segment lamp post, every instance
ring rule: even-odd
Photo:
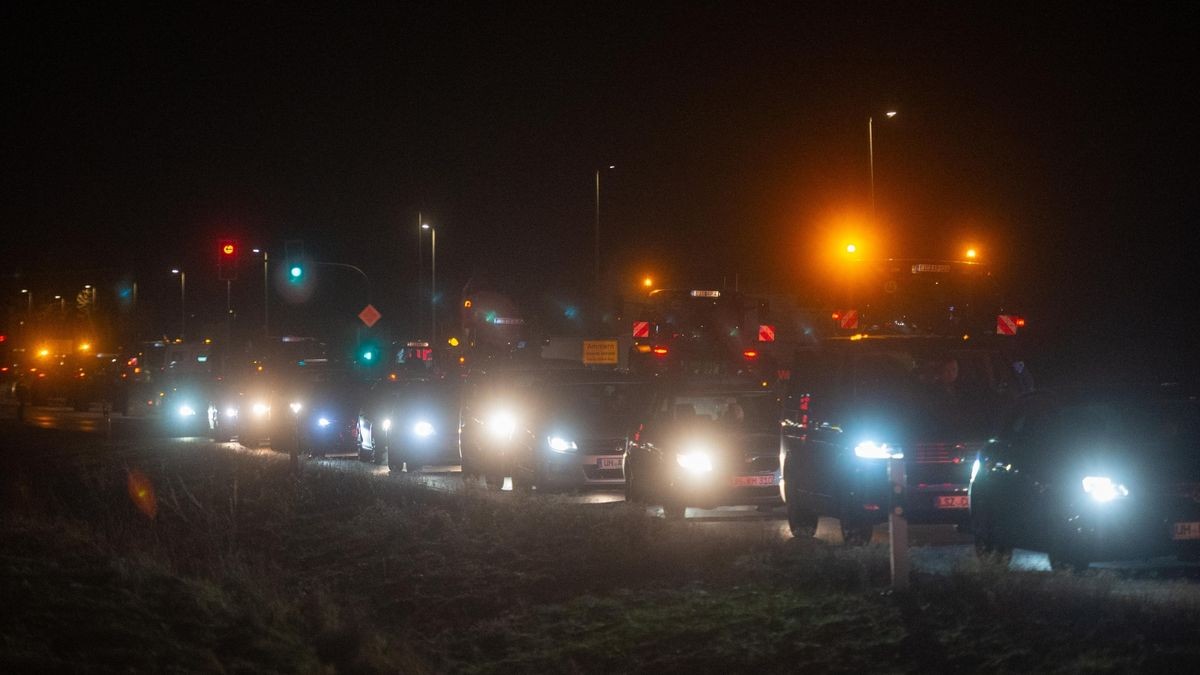
[[[870,191],[871,209],[872,221],[875,217],[875,195],[874,172],[873,147],[873,117],[869,116],[868,121],[869,157],[870,185]],[[886,111],[885,116],[890,119],[894,117],[897,113],[896,111]]]
[[[424,223],[422,213],[418,211],[418,244],[417,248],[418,252],[418,274],[417,305],[417,331],[419,332],[424,324],[423,320],[424,306],[423,300],[424,294],[423,267],[423,233],[425,229],[429,229],[428,225]]]
[[[27,314],[31,316],[32,315],[32,311],[33,295],[31,291],[27,289],[22,289],[20,294],[25,294],[27,297]]]
[[[601,173],[602,169],[596,169],[595,174],[595,221],[594,264],[595,268],[594,273],[597,292],[599,292],[600,284],[600,199]],[[610,170],[615,169],[615,165],[610,165],[606,168]]]
[[[185,340],[186,336],[186,273],[177,268],[171,270],[171,273],[179,276],[180,281],[181,313],[180,340]]]
[[[431,323],[430,344],[436,349],[437,342],[436,321],[436,229],[427,223],[423,223],[421,227],[430,231],[431,235],[431,286],[430,295]]]
[[[269,337],[269,253],[264,249],[255,248],[251,250],[255,254],[261,254],[263,259],[263,277],[264,299],[263,322],[264,338]]]
[[[60,313],[65,313],[65,298],[61,295],[55,295],[54,298],[60,302]]]

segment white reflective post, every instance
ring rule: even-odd
[[[888,475],[893,497],[889,515],[889,536],[892,589],[903,590],[908,588],[910,569],[908,543],[907,520],[903,505],[906,482],[904,459],[890,459],[888,465]]]

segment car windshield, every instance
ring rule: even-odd
[[[743,432],[773,432],[778,429],[779,411],[777,400],[772,394],[756,393],[717,393],[676,396],[669,402],[671,406],[670,413],[675,421],[686,423],[694,421],[718,423],[733,430]]]
[[[1138,447],[1171,454],[1195,454],[1200,445],[1200,402],[1192,400],[1147,400],[1136,402],[1108,403],[1091,403],[1066,406],[1059,411],[1054,425],[1056,437],[1066,438],[1083,436],[1092,439],[1103,439],[1109,441],[1134,441]]]
[[[641,409],[644,388],[630,382],[579,382],[554,384],[545,389],[543,399],[548,402],[559,412],[579,419],[598,418],[608,422],[622,421]]]

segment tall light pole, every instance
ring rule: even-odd
[[[27,289],[22,289],[20,293],[27,295],[27,311],[28,315],[32,316],[32,311],[33,295],[31,291]]]
[[[431,319],[431,334],[430,344],[436,349],[437,342],[436,319],[436,229],[424,222],[421,227],[430,230],[431,236],[431,286],[430,297]]]
[[[171,273],[179,276],[180,280],[181,310],[181,316],[180,339],[181,341],[186,339],[186,273],[176,268],[171,270]]]
[[[874,174],[873,147],[873,117],[869,116],[868,121],[869,155],[870,185],[871,215],[873,221],[875,217],[875,197]],[[894,117],[897,113],[896,111],[886,111],[885,116],[890,119]]]
[[[418,278],[417,301],[417,330],[418,332],[423,328],[424,299],[423,289],[424,285],[423,278],[423,231],[429,227],[423,221],[422,213],[418,211],[418,244],[417,248],[418,252]]]
[[[595,260],[594,265],[595,282],[597,292],[599,292],[600,284],[600,199],[601,173],[602,169],[595,170],[595,235],[594,256]],[[610,165],[606,168],[610,170],[615,169],[615,165]]]
[[[264,308],[263,315],[263,320],[264,338],[269,338],[269,253],[264,249],[260,249],[256,248],[251,250],[255,254],[261,254],[263,259]]]

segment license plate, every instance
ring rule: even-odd
[[[774,475],[754,475],[750,476],[737,476],[733,478],[733,485],[736,487],[747,487],[770,486],[776,485],[776,479]]]
[[[1172,538],[1175,540],[1193,540],[1200,539],[1200,522],[1175,522],[1173,529],[1173,534]]]
[[[970,505],[968,495],[948,495],[937,497],[936,508],[943,509],[967,509]]]
[[[598,457],[596,465],[598,470],[623,469],[623,457],[619,456],[614,457]]]

